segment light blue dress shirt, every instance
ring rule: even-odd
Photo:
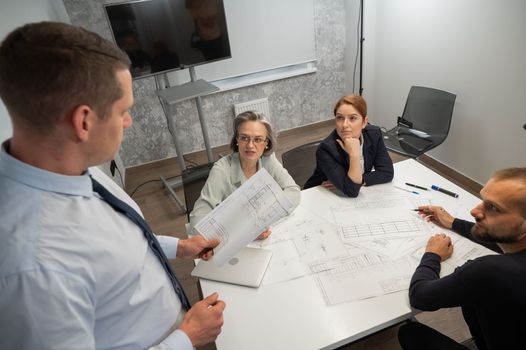
[[[90,168],[87,174],[80,176],[66,176],[50,172],[31,166],[12,157],[6,151],[7,141],[0,152],[0,349],[192,349],[192,344],[185,333],[177,329],[177,320],[181,318],[181,304],[161,264],[149,248],[140,228],[123,215],[117,213],[93,192],[89,174],[119,198],[140,212],[135,202],[120,188],[97,168]],[[159,235],[160,242],[168,258],[175,258],[178,239]]]

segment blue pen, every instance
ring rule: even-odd
[[[421,193],[407,189],[394,185],[395,188],[408,192],[419,195]]]
[[[458,199],[459,195],[455,193],[448,190],[447,190],[435,185],[432,185],[431,187],[432,189],[443,193],[453,197]]]

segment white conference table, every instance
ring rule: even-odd
[[[401,291],[367,299],[327,306],[313,276],[309,275],[303,277],[278,283],[261,286],[257,289],[201,279],[200,282],[204,297],[216,291],[226,304],[223,329],[216,341],[217,350],[253,349],[333,349],[360,339],[366,336],[410,318],[414,313],[409,304],[407,290]],[[469,209],[475,206],[479,201],[476,197],[412,159],[400,162],[395,164],[395,176],[392,183],[378,186],[403,186],[407,182],[426,186],[437,185],[459,194],[457,199],[436,191],[426,191],[426,195],[432,197],[432,203],[441,205],[446,208],[455,207],[457,211],[465,208],[465,213],[455,216],[469,219]],[[302,191],[301,205],[325,217],[330,203],[334,203],[336,194],[320,187]],[[363,188],[359,196],[367,196],[367,188]],[[352,197],[344,200],[353,201]]]

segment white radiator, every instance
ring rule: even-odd
[[[234,104],[234,112],[235,116],[243,112],[248,111],[255,111],[261,113],[265,116],[267,120],[271,121],[270,117],[269,108],[268,98],[259,99],[250,101],[242,103]]]

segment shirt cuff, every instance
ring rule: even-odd
[[[440,274],[441,266],[441,258],[438,254],[431,252],[425,252],[421,259],[419,266],[425,266],[433,270],[438,275]]]
[[[179,329],[178,329],[172,333],[163,341],[163,345],[167,345],[168,349],[181,350],[190,350],[194,349],[190,340],[186,333]]]
[[[476,223],[457,218],[454,218],[451,229],[455,232],[463,236],[464,237],[472,239],[471,236],[471,229],[475,224]]]
[[[162,235],[156,235],[156,237],[160,244],[163,251],[168,259],[175,259],[176,257],[177,250],[179,239],[175,237]]]

